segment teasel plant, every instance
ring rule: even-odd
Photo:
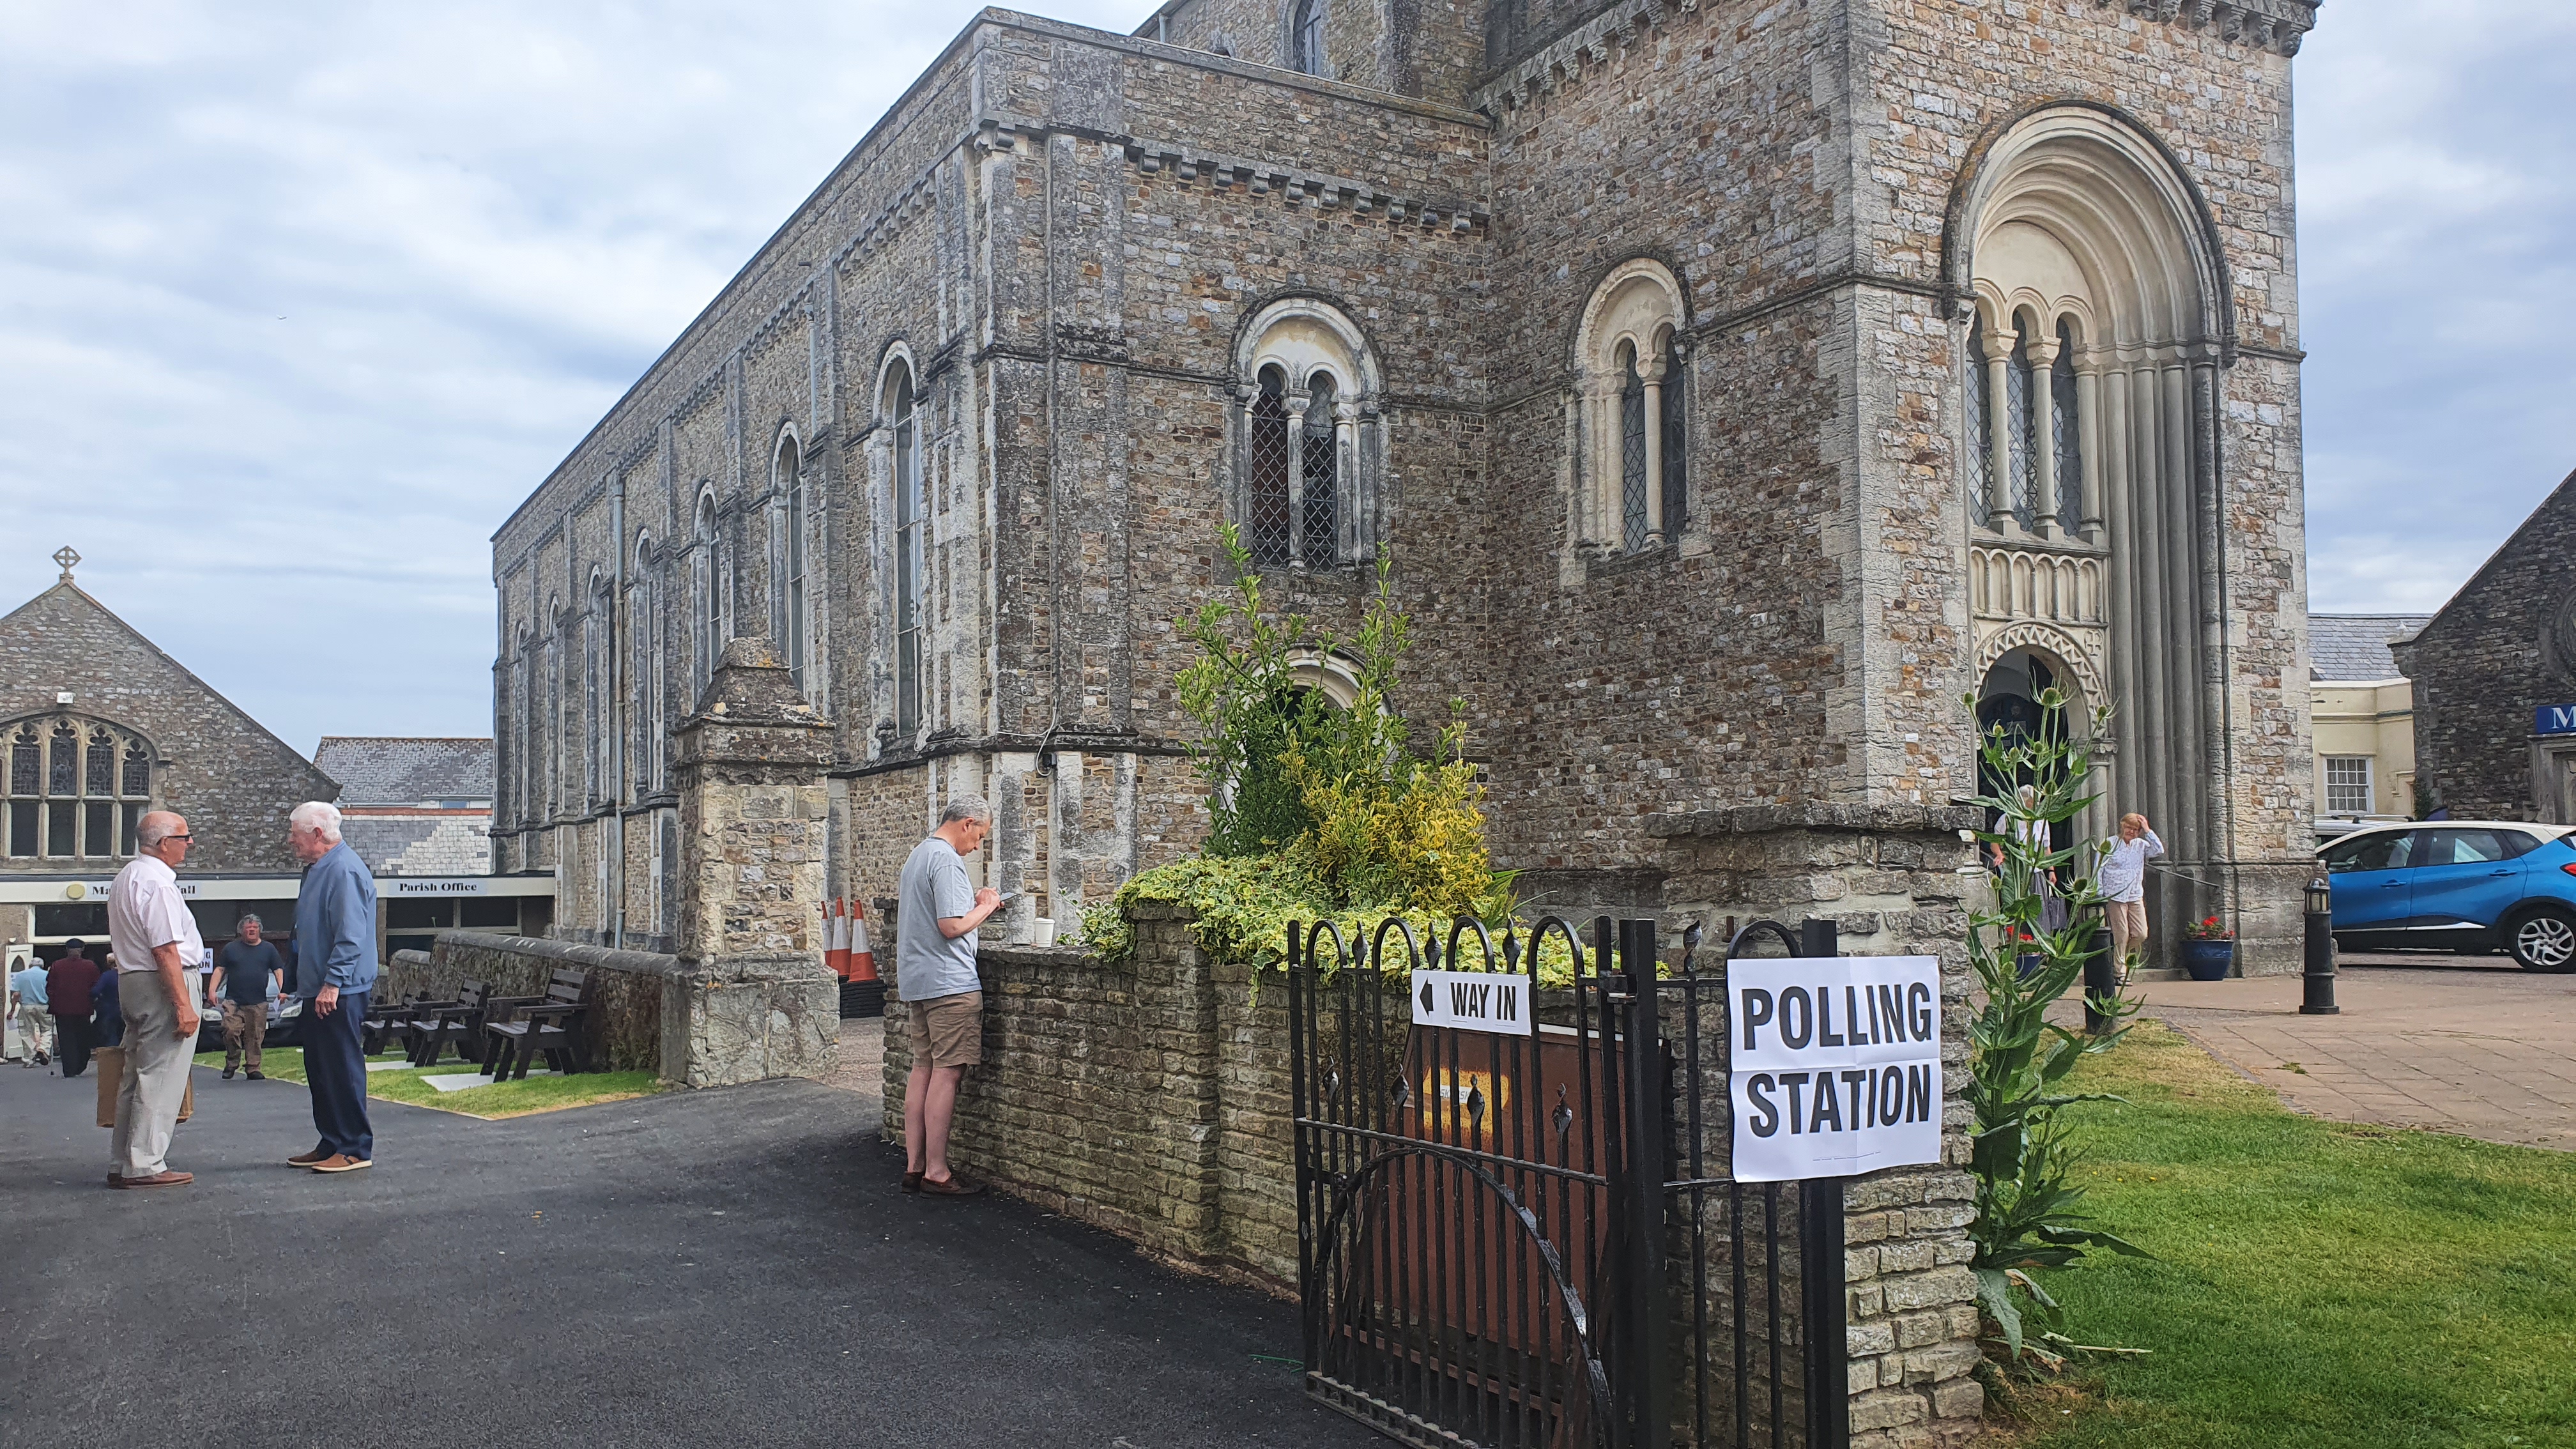
[[[1994,905],[1971,912],[1968,945],[1981,996],[1971,1020],[1969,1100],[1973,1114],[1970,1162],[1977,1214],[1971,1226],[1979,1307],[1997,1330],[1989,1341],[2006,1369],[2056,1371],[2076,1354],[2139,1352],[2077,1342],[2070,1334],[2067,1310],[2042,1279],[2100,1252],[2149,1256],[2080,1210],[2086,1190],[2072,1181],[2082,1153],[2068,1108],[2126,1100],[2113,1094],[2067,1090],[2063,1082],[2084,1057],[2111,1050],[2129,1031],[2138,1004],[2117,986],[2087,1003],[2110,1028],[2096,1035],[2048,1021],[2049,1006],[2082,987],[2087,961],[2096,954],[2101,900],[2094,877],[2108,842],[2083,841],[2055,850],[2050,833],[2080,815],[2097,797],[2089,792],[2095,745],[2111,723],[2108,709],[2095,711],[2081,737],[2064,729],[2065,698],[2053,687],[2040,697],[2042,722],[2036,733],[1993,726],[1980,737],[1981,780],[1997,792],[1974,798],[1994,828],[1974,832],[1982,855],[1993,862]],[[2067,907],[2059,924],[2048,924],[2051,892]]]

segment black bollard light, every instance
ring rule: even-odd
[[[2314,877],[2305,891],[2304,975],[2301,1014],[2340,1014],[2335,997],[2336,972],[2331,917],[2331,885],[2322,872]]]
[[[2112,955],[2112,940],[2108,927],[2097,920],[2088,938],[2088,954],[2085,959],[2082,988],[2085,1001],[2085,1029],[2088,1034],[2099,1035],[2110,1031],[2117,1023],[2117,1017],[2103,1014],[2097,1008],[2097,1002],[2108,1001],[2119,993],[2117,964]]]

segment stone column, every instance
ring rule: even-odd
[[[1288,395],[1288,540],[1289,566],[1296,571],[1305,568],[1305,551],[1303,541],[1304,513],[1304,472],[1305,420],[1311,394],[1301,390]]]
[[[1992,420],[1988,465],[1989,512],[1997,532],[2005,532],[2004,522],[2013,516],[2010,453],[2010,430],[2015,424],[2008,405],[2009,388],[2006,374],[2019,335],[2011,330],[1995,329],[1985,335],[1987,414]]]
[[[2029,348],[2032,377],[2030,396],[2032,423],[2030,448],[2033,455],[2035,503],[2035,530],[2042,538],[2056,533],[2058,526],[2059,487],[2056,472],[2053,366],[2061,345],[2055,337],[2043,332],[2033,338]]]
[[[832,1065],[838,1041],[837,987],[823,961],[818,933],[824,888],[832,724],[805,699],[765,638],[729,640],[697,709],[678,726],[673,774],[681,815],[677,954],[683,970],[664,1003],[665,1060],[687,1060],[687,1086],[713,1086],[780,1076],[822,1076]]]
[[[1641,373],[1643,392],[1645,470],[1646,478],[1647,548],[1659,547],[1664,541],[1663,528],[1662,381],[1666,371],[1665,354],[1658,354]]]

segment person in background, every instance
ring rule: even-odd
[[[340,811],[328,802],[305,802],[290,814],[289,838],[292,851],[306,867],[299,891],[294,934],[297,951],[296,991],[307,1003],[303,1036],[306,1075],[319,1142],[312,1151],[287,1158],[289,1164],[328,1174],[371,1167],[373,1141],[367,1110],[362,1028],[379,968],[375,946],[376,894],[370,870],[342,840]]]
[[[907,1006],[905,1033],[912,1055],[904,1107],[907,1168],[901,1185],[905,1191],[945,1197],[974,1196],[985,1189],[954,1174],[946,1154],[956,1098],[966,1068],[981,1061],[980,980],[977,968],[978,927],[1002,904],[997,890],[971,886],[962,858],[978,849],[990,832],[992,812],[985,800],[960,795],[949,801],[934,832],[914,849],[900,873],[897,923],[897,995]]]
[[[107,954],[92,993],[92,1039],[93,1051],[122,1045],[124,1032],[117,956],[112,952]]]
[[[237,924],[237,939],[226,943],[216,956],[212,991],[222,1008],[226,1047],[222,1078],[229,1079],[247,1062],[247,1080],[263,1080],[262,1049],[270,997],[283,989],[284,962],[277,948],[263,939],[264,925],[259,915],[245,914]]]
[[[31,957],[27,965],[7,977],[7,1005],[15,1020],[26,1054],[21,1065],[31,1068],[45,1065],[50,1061],[54,1042],[54,1034],[47,996],[47,972],[43,963]]]
[[[120,871],[109,893],[108,916],[117,959],[126,1032],[108,1186],[129,1189],[185,1185],[193,1174],[170,1170],[165,1159],[183,1102],[200,1020],[189,967],[203,959],[203,942],[174,875],[193,841],[186,821],[174,812],[152,811],[137,823],[138,854]]]
[[[87,1069],[92,1047],[92,997],[100,966],[86,957],[87,943],[77,938],[65,942],[65,954],[48,969],[47,986],[48,1011],[53,1015],[63,1078],[77,1078]]]
[[[2110,931],[2121,984],[2125,986],[2135,959],[2142,953],[2149,932],[2143,897],[2143,881],[2147,860],[2165,855],[2165,848],[2142,813],[2131,812],[2120,819],[2116,836],[2097,869],[2096,886],[2105,903],[2106,925]]]

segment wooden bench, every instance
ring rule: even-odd
[[[409,1048],[407,1059],[413,1066],[426,1067],[435,1064],[449,1042],[456,1044],[460,1059],[478,1062],[484,1041],[483,1028],[489,1004],[489,989],[485,982],[468,980],[461,985],[457,1000],[421,1003],[402,1031]]]
[[[505,1015],[497,1009],[488,1015],[484,1027],[488,1041],[481,1070],[498,1080],[524,1079],[535,1058],[542,1053],[550,1067],[565,1075],[590,1071],[588,972],[567,969],[553,971],[545,998],[527,1001],[512,1000]]]
[[[409,1024],[430,1001],[425,992],[415,994],[398,1002],[371,1002],[362,1027],[362,1053],[371,1057],[386,1049],[393,1037],[402,1036],[408,1041]]]

